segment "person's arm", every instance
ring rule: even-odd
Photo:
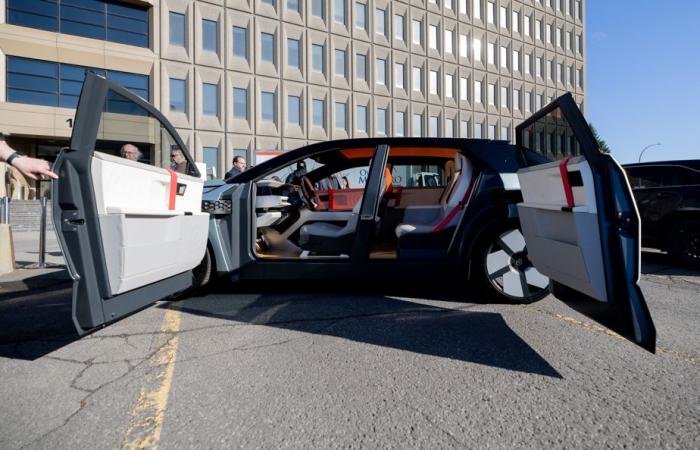
[[[8,163],[13,167],[19,170],[24,175],[32,179],[37,180],[45,176],[57,179],[58,177],[51,169],[50,164],[46,160],[28,157],[18,156],[15,151],[4,140],[0,140],[0,161]]]

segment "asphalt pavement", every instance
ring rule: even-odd
[[[160,303],[78,340],[70,320],[70,285],[65,282],[3,296],[0,305],[0,448],[281,448],[453,448],[700,448],[700,273],[674,268],[661,253],[645,253],[641,285],[659,332],[657,354],[650,354],[594,323],[550,297],[529,306],[486,304],[467,286],[457,292],[440,292],[424,282],[421,286],[387,286],[382,289],[344,285],[310,290],[303,286],[220,285],[207,294]]]

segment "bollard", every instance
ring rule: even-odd
[[[0,224],[10,224],[10,201],[9,197],[0,197]]]
[[[44,269],[46,266],[45,262],[46,240],[46,221],[47,199],[46,197],[41,197],[41,211],[40,222],[39,263],[39,268]]]

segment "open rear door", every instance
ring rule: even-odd
[[[152,106],[130,91],[89,71],[85,78],[75,118],[70,148],[61,151],[55,165],[59,178],[53,185],[52,197],[54,226],[73,281],[73,320],[80,334],[120,318],[158,300],[188,288],[192,282],[191,270],[202,260],[206,247],[209,215],[201,212],[202,179],[184,144],[170,123]]]
[[[551,279],[554,295],[573,308],[650,351],[655,352],[655,328],[638,283],[640,272],[640,224],[639,215],[625,173],[611,155],[602,153],[589,127],[570,94],[565,94],[535,114],[517,128],[517,141],[531,166],[518,171],[523,198],[518,207],[521,225],[528,249],[528,256],[539,271]]]

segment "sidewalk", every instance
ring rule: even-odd
[[[55,233],[51,231],[47,232],[46,241],[46,263],[50,266],[42,269],[28,267],[33,264],[37,264],[39,260],[39,233],[31,231],[13,231],[13,237],[17,270],[8,274],[0,275],[0,296],[38,289],[42,289],[70,282],[70,277],[65,267],[65,262],[58,244]]]

